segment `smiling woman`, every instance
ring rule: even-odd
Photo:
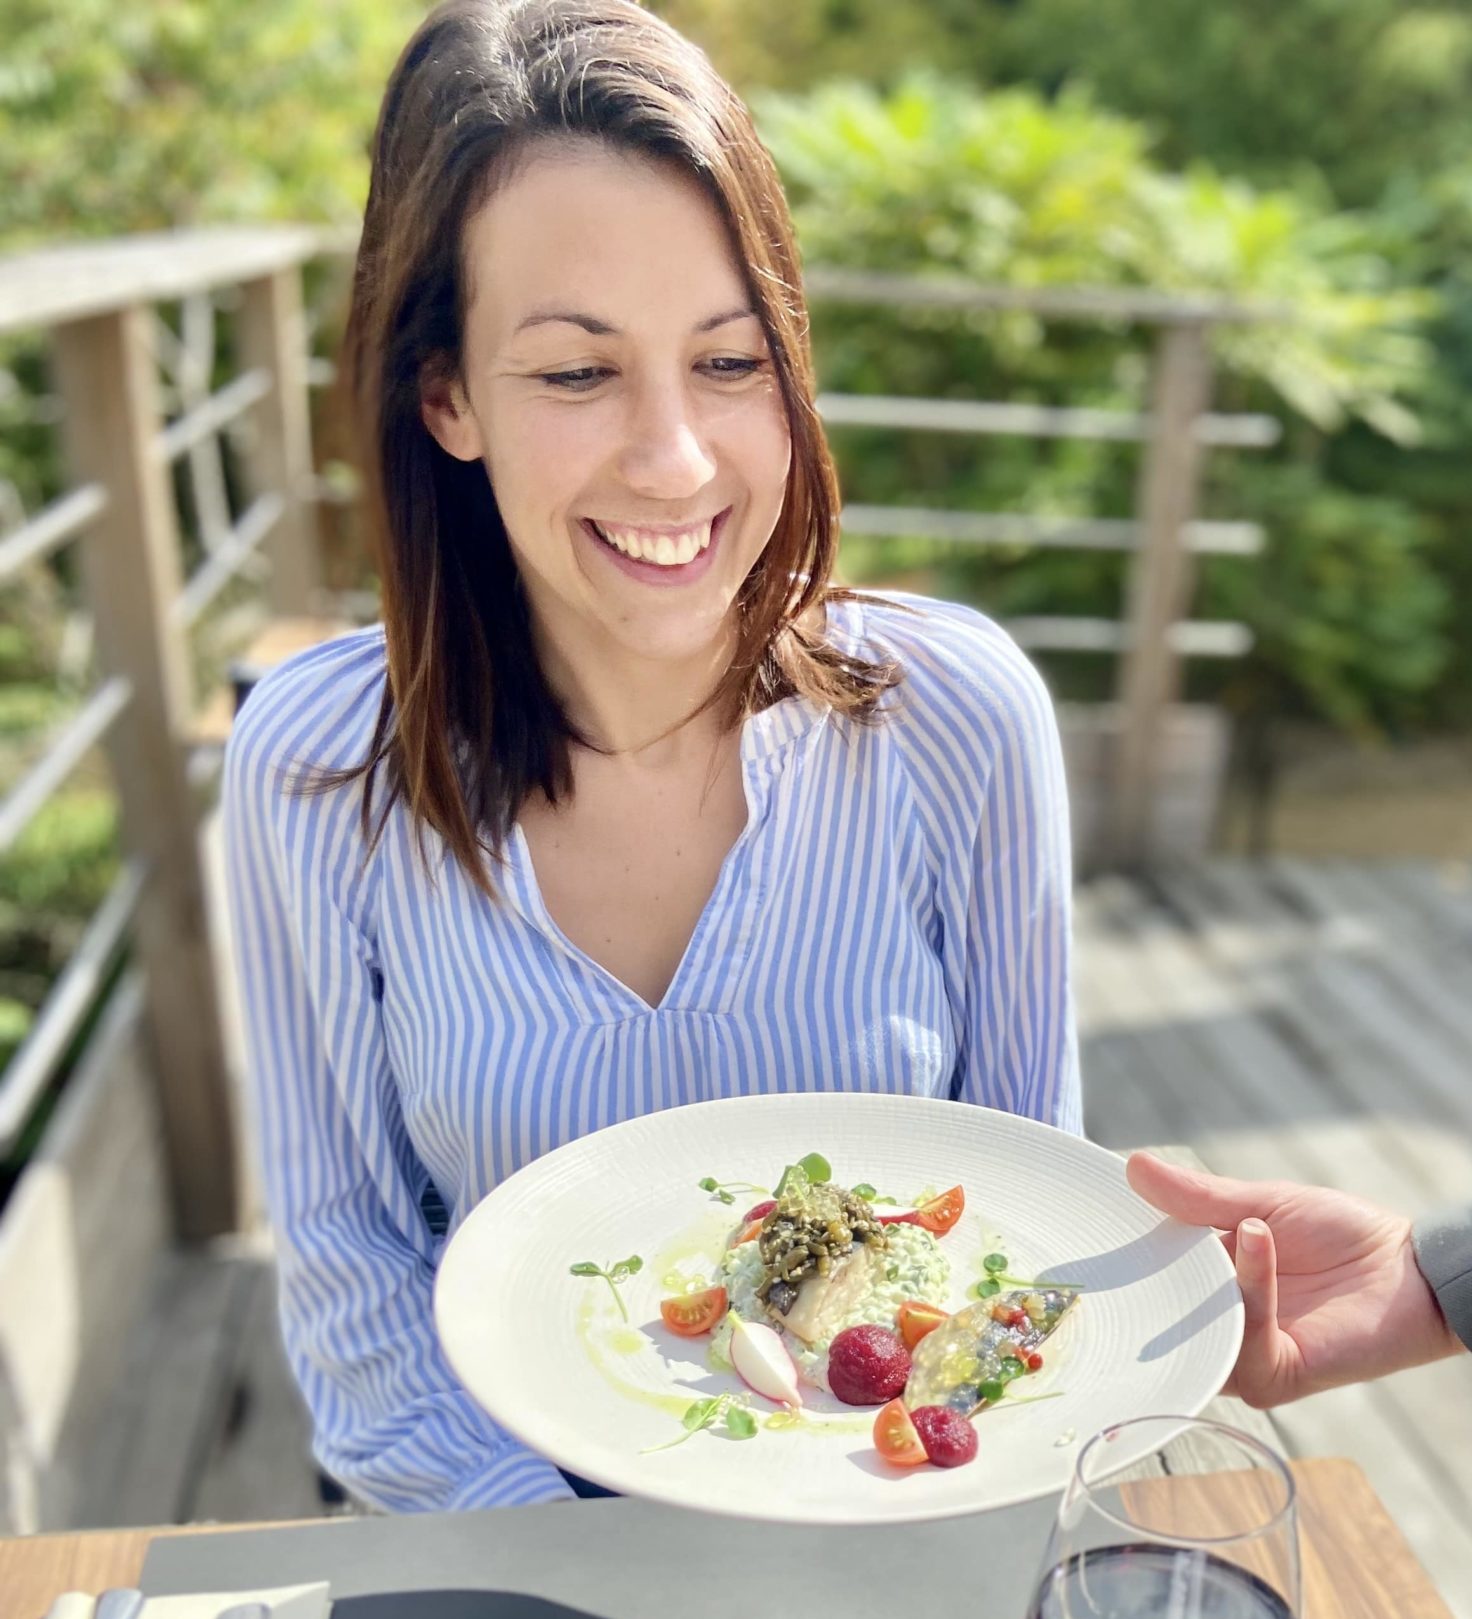
[[[384,624],[302,654],[259,684],[231,739],[224,789],[231,909],[288,1350],[313,1414],[322,1463],[362,1498],[399,1510],[552,1499],[570,1488],[553,1465],[510,1441],[458,1388],[432,1333],[430,1297],[443,1239],[421,1212],[434,1192],[457,1223],[506,1176],[556,1145],[627,1116],[715,1097],[783,1090],[911,1092],[1004,1108],[1077,1131],[1081,1115],[1068,986],[1068,836],[1056,726],[1040,680],[1005,634],[965,608],[854,595],[831,586],[839,495],[818,419],[796,245],[776,174],[744,108],[698,50],[628,0],[453,0],[428,16],[394,69],[380,119],[346,349],[384,585]]]

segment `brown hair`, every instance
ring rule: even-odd
[[[362,826],[371,850],[397,798],[405,797],[420,833],[432,826],[478,887],[493,896],[482,854],[498,859],[523,802],[537,788],[554,802],[571,791],[570,744],[579,738],[539,668],[515,564],[485,467],[457,460],[439,446],[421,420],[421,382],[428,367],[459,375],[466,294],[461,241],[470,215],[537,140],[586,138],[675,166],[699,182],[721,216],[766,336],[789,427],[793,452],[784,501],[772,537],[738,593],[738,651],[709,702],[742,717],[795,693],[864,719],[900,673],[840,652],[804,620],[809,610],[842,593],[829,586],[837,542],[838,486],[818,418],[797,250],[781,183],[742,103],[695,46],[630,0],[446,0],[415,32],[390,77],[375,136],[372,173],[345,342],[345,372],[353,397],[369,518],[380,557],[388,678],[367,759],[353,768],[319,775],[309,792],[364,778]],[[372,829],[372,784],[383,764],[389,789],[377,830]]]

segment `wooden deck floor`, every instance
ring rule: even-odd
[[[1277,861],[1267,866],[1215,861],[1136,882],[1106,879],[1085,886],[1078,895],[1079,999],[1089,1135],[1107,1146],[1126,1147],[1155,1137],[1182,1141],[1218,1172],[1257,1178],[1283,1176],[1337,1186],[1414,1214],[1472,1200],[1472,870]],[[1296,1455],[1345,1454],[1360,1462],[1458,1616],[1472,1617],[1472,1356],[1323,1394],[1273,1412],[1286,1445]]]
[[[1079,1012],[1089,1134],[1114,1149],[1170,1139],[1188,1145],[1215,1170],[1252,1177],[1291,1176],[1352,1190],[1412,1213],[1472,1199],[1472,868],[1213,861],[1136,880],[1100,879],[1080,887],[1077,910]],[[307,1426],[276,1342],[268,1252],[249,1240],[211,1257],[172,1260],[145,1329],[131,1348],[116,1411],[100,1443],[85,1520],[93,1525],[305,1515],[323,1511],[307,1449]],[[1296,1455],[1350,1455],[1363,1466],[1459,1619],[1472,1619],[1472,1356],[1366,1386],[1327,1393],[1273,1413],[1284,1443]]]

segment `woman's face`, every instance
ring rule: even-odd
[[[734,598],[772,533],[781,508],[790,457],[789,432],[764,337],[714,208],[693,181],[672,170],[589,143],[538,151],[468,222],[464,247],[470,293],[463,346],[463,382],[426,399],[425,421],[449,453],[485,463],[539,630],[563,656],[571,649],[657,660],[700,660],[725,643]]]

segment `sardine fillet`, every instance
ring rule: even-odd
[[[911,1411],[924,1406],[949,1406],[969,1416],[988,1403],[979,1392],[984,1383],[1003,1381],[1002,1360],[1020,1350],[1035,1351],[1055,1330],[1078,1296],[1075,1292],[1042,1287],[1003,1293],[961,1310],[923,1338],[913,1352],[911,1374],[902,1398]],[[1011,1326],[995,1318],[1000,1311],[1020,1309],[1027,1299],[1040,1299],[1043,1303],[1036,1322],[1030,1316],[1026,1326]]]

